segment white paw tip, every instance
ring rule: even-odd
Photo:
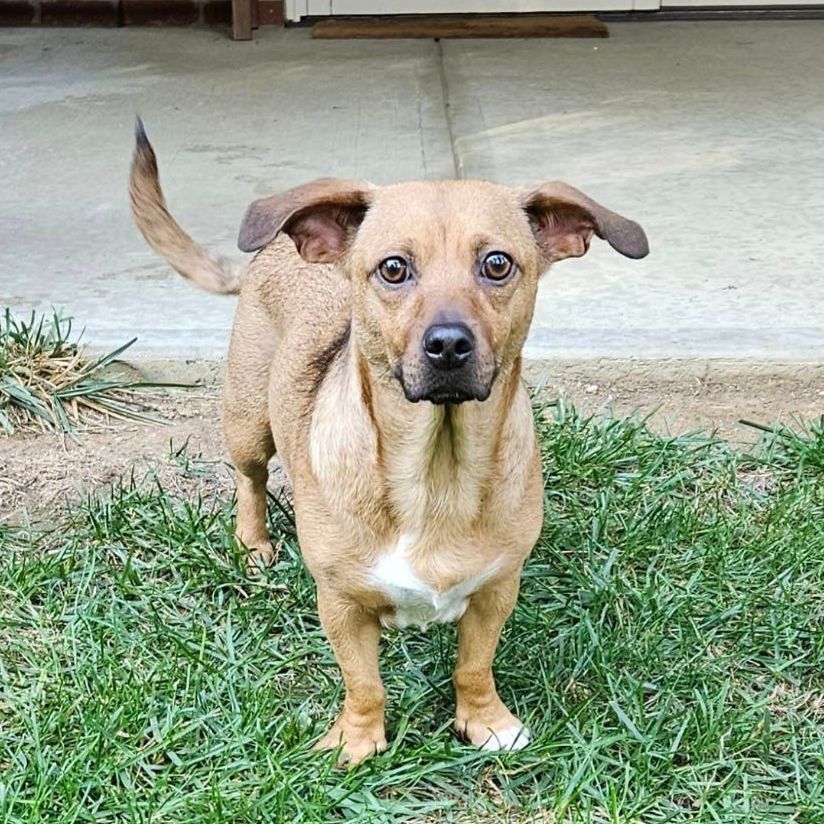
[[[522,725],[515,725],[507,729],[497,732],[493,732],[488,740],[482,745],[481,749],[488,751],[513,751],[522,749],[527,746],[530,741],[530,734],[527,728]]]

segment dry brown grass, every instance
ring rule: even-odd
[[[110,366],[135,340],[130,341],[112,352],[97,358],[88,358],[78,336],[72,336],[72,322],[54,313],[49,317],[33,313],[28,320],[17,320],[7,308],[0,317],[0,430],[8,435],[21,430],[56,431],[71,435],[78,426],[91,420],[132,419],[158,422],[141,404],[138,389],[159,385],[122,380],[110,374]]]

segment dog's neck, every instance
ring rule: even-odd
[[[456,405],[435,405],[429,402],[412,403],[406,400],[399,382],[384,372],[376,374],[357,353],[359,379],[366,390],[362,393],[376,432],[386,503],[397,520],[400,531],[416,531],[460,527],[476,522],[496,481],[497,459],[502,440],[510,434],[507,424],[520,378],[520,361],[499,374],[489,398],[483,402],[472,401]]]
[[[446,533],[474,528],[493,493],[496,507],[510,495],[517,499],[528,476],[523,459],[534,446],[534,433],[528,397],[520,386],[520,360],[500,371],[487,401],[444,406],[406,401],[400,383],[385,370],[375,369],[366,362],[353,335],[330,369],[315,399],[309,445],[313,472],[331,506],[356,518],[375,531]]]

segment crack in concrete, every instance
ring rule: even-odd
[[[449,85],[445,67],[442,41],[435,39],[435,46],[436,52],[438,59],[438,67],[444,106],[444,113],[451,150],[453,165],[453,174],[455,179],[463,179],[463,168],[457,147],[456,139],[454,135],[450,99]]]

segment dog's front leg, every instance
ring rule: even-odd
[[[339,762],[351,766],[376,753],[384,751],[387,746],[384,723],[385,692],[379,672],[379,646],[381,627],[377,617],[343,596],[318,585],[318,604],[321,623],[333,649],[344,679],[345,697],[342,712],[329,731],[314,747],[321,750],[342,747]]]
[[[492,669],[493,659],[502,629],[516,602],[519,588],[519,574],[509,579],[489,585],[472,596],[468,607],[458,625],[458,656],[453,678],[456,694],[455,730],[475,745],[486,750],[519,749],[529,743],[529,733],[523,725],[506,707],[497,694]]]

